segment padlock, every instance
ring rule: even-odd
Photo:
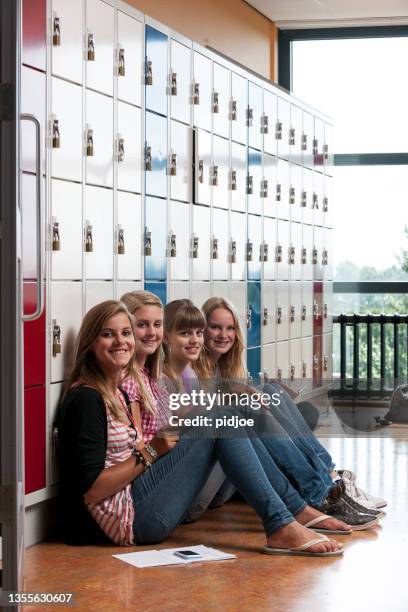
[[[144,255],[147,256],[151,256],[152,254],[152,248],[151,231],[148,231],[146,227],[144,238]]]
[[[264,307],[263,312],[263,324],[265,327],[268,323],[269,316],[268,309],[267,307]]]
[[[214,91],[212,95],[212,111],[214,114],[218,114],[219,112],[219,93]]]
[[[194,83],[193,86],[193,103],[194,105],[198,105],[200,104],[199,87],[199,83]]]
[[[246,254],[246,261],[248,262],[252,262],[253,260],[253,243],[248,239],[247,243]]]
[[[152,155],[151,146],[147,145],[147,143],[146,142],[145,149],[145,171],[152,171]]]
[[[294,205],[295,203],[295,188],[291,186],[289,190],[289,203],[290,205]]]
[[[124,76],[126,75],[125,64],[125,52],[124,48],[120,48],[118,52],[118,75],[120,76]]]
[[[249,175],[247,175],[247,194],[249,195],[253,194],[253,176]]]
[[[292,364],[291,363],[290,370],[290,379],[293,381],[295,377],[295,366]]]
[[[283,262],[282,261],[282,250],[283,250],[281,245],[277,245],[276,248],[276,254],[275,261],[279,263]]]
[[[261,126],[260,130],[262,134],[268,134],[269,128],[269,119],[267,115],[263,114],[261,117]]]
[[[87,157],[92,157],[94,154],[94,148],[93,133],[93,129],[88,128],[87,130],[86,137],[86,153]]]
[[[308,306],[304,305],[302,307],[302,321],[306,321],[307,313],[307,307]]]
[[[294,265],[295,263],[295,257],[296,251],[294,246],[290,246],[289,249],[289,263],[290,265]]]
[[[264,242],[263,245],[263,262],[268,262],[269,254],[269,247],[268,243]]]
[[[261,184],[260,197],[263,198],[267,198],[268,196],[268,179],[263,179],[261,180]]]
[[[124,229],[119,226],[118,229],[118,238],[117,251],[118,255],[122,255],[125,254],[125,250],[124,233]]]
[[[318,139],[314,139],[313,142],[313,155],[316,156],[318,155]]]
[[[230,262],[232,263],[236,263],[236,255],[237,247],[236,242],[235,240],[231,240],[230,253]]]
[[[277,324],[281,324],[282,322],[282,307],[278,306],[277,309]]]
[[[153,85],[153,84],[152,61],[150,60],[146,57],[145,64],[145,84],[148,85]]]
[[[289,144],[290,146],[294,146],[295,144],[295,128],[290,128],[289,133]]]
[[[214,237],[212,240],[211,249],[211,257],[213,260],[217,260],[218,258],[218,239]]]
[[[307,193],[306,191],[302,191],[301,203],[301,207],[307,207]]]
[[[87,224],[86,226],[85,233],[85,252],[93,252],[93,240],[92,229],[92,225]]]
[[[232,121],[236,121],[237,119],[237,101],[235,100],[231,100],[230,107],[230,120]]]
[[[61,42],[60,19],[58,16],[55,16],[53,22],[53,46],[60,46]]]
[[[305,378],[307,377],[307,366],[306,362],[303,362],[302,365],[302,377]]]
[[[231,191],[236,191],[237,189],[237,174],[236,170],[231,170],[230,179],[230,187]]]
[[[318,260],[318,252],[317,248],[314,247],[313,250],[313,256],[312,260],[314,265],[316,265]]]
[[[325,249],[324,248],[322,255],[322,265],[327,266],[328,264],[328,251]]]
[[[302,247],[302,264],[307,264],[307,249],[304,247]]]
[[[327,372],[328,370],[328,359],[327,355],[323,355],[322,363],[323,367],[323,371]]]
[[[52,124],[52,148],[56,149],[61,147],[61,143],[59,125],[59,120],[55,118],[54,117]]]
[[[214,186],[218,186],[218,165],[213,165],[211,168],[211,185]]]
[[[313,314],[315,319],[317,319],[319,316],[319,306],[317,302],[315,301],[314,300],[313,309]]]
[[[53,223],[52,232],[52,251],[60,251],[61,247],[60,237],[59,232],[59,225],[58,221]]]
[[[173,72],[170,75],[170,95],[175,96],[177,95],[177,73]]]
[[[192,245],[192,258],[194,259],[198,258],[198,252],[199,240],[198,236],[193,236]]]
[[[327,319],[328,315],[328,307],[327,303],[324,303],[323,308],[323,315],[324,319]]]
[[[248,107],[247,112],[247,123],[248,127],[252,127],[253,123],[253,109]]]
[[[176,234],[171,232],[170,231],[169,240],[169,249],[170,257],[174,257],[173,258],[177,256],[176,241]]]
[[[292,305],[290,308],[290,322],[293,323],[295,322],[295,306]]]
[[[247,329],[251,329],[252,327],[252,310],[251,306],[248,306],[246,319]]]
[[[323,201],[323,212],[327,213],[328,211],[328,197],[326,196],[324,196]]]
[[[318,372],[319,370],[319,360],[317,356],[315,354],[313,357],[313,368],[315,372]]]
[[[170,176],[176,176],[177,174],[177,155],[176,153],[172,153],[170,156],[169,171]]]
[[[125,153],[124,138],[119,135],[118,140],[118,162],[123,162],[125,158]]]
[[[302,138],[302,150],[305,151],[307,150],[307,134],[305,133],[303,133]]]
[[[53,357],[55,357],[59,354],[61,354],[61,329],[59,325],[57,323],[55,319],[52,322],[53,326],[52,331],[53,342],[52,340],[53,352]]]
[[[276,185],[276,201],[280,202],[281,200],[281,196],[282,190],[281,185],[282,184],[278,183]]]
[[[314,193],[313,194],[313,201],[312,208],[318,210],[319,208],[318,194]]]
[[[90,33],[88,33],[87,57],[88,61],[95,61],[95,41],[94,34]]]
[[[199,160],[198,167],[198,180],[200,183],[204,183],[204,162],[203,160]]]
[[[282,370],[283,369],[279,368],[277,370],[277,377],[280,382],[282,379]]]
[[[277,121],[276,128],[276,135],[275,133],[276,140],[281,140],[282,138],[283,125],[282,122],[278,121]]]

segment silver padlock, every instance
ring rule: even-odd
[[[60,26],[61,26],[60,22],[60,18],[57,16],[55,16],[53,22],[53,46],[60,46],[61,42],[61,31]]]
[[[268,325],[269,316],[268,309],[267,307],[264,307],[263,312],[263,324],[264,326]]]
[[[308,138],[306,133],[303,133],[302,138],[302,150],[305,151],[307,150],[308,144]]]
[[[295,306],[292,305],[290,308],[290,323],[294,323],[295,321]]]
[[[211,185],[214,186],[218,186],[218,165],[213,165],[211,168]]]
[[[261,180],[261,184],[260,197],[263,198],[267,198],[268,196],[268,179],[265,179],[265,178]]]
[[[211,258],[214,260],[218,259],[218,239],[214,237],[212,240],[211,247]]]
[[[268,134],[269,130],[269,119],[267,115],[265,114],[264,113],[261,117],[261,128],[260,130],[262,134]]]
[[[93,157],[94,155],[94,146],[93,133],[93,129],[89,128],[88,127],[86,134],[86,153],[87,157]]]
[[[289,144],[290,146],[294,146],[295,144],[295,128],[290,128],[289,133]]]
[[[170,95],[172,96],[176,96],[177,94],[177,73],[173,72],[170,75]]]
[[[283,129],[283,125],[281,121],[277,121],[276,128],[276,135],[275,133],[276,140],[280,140],[282,139]]]
[[[323,308],[323,315],[324,319],[327,319],[328,315],[328,307],[327,303],[324,303]]]
[[[126,76],[125,61],[125,49],[121,47],[118,51],[118,75],[121,76]]]
[[[52,251],[60,251],[61,247],[61,244],[59,230],[59,225],[58,221],[53,223],[52,232]]]
[[[200,96],[199,89],[200,91],[199,83],[194,83],[193,86],[193,104],[195,105],[199,105],[200,103]]]
[[[237,119],[237,101],[235,100],[231,100],[230,107],[230,120],[232,121],[236,121]]]
[[[153,85],[153,78],[152,65],[152,61],[146,57],[145,64],[145,84],[149,86]]]
[[[236,257],[237,247],[236,242],[235,240],[231,240],[230,253],[230,263],[236,263]]]
[[[149,231],[146,227],[144,237],[144,255],[147,256],[151,256],[152,254],[152,236],[151,231]]]
[[[147,145],[147,143],[146,142],[145,149],[145,171],[152,171],[152,151],[151,146]]]
[[[247,329],[251,329],[252,327],[252,309],[250,305],[249,305],[247,309],[247,318],[246,316]]]
[[[303,362],[302,365],[302,377],[305,378],[307,377],[307,366],[306,362]]]
[[[301,207],[307,207],[307,193],[306,191],[302,191],[301,203]]]
[[[214,91],[212,95],[212,111],[214,114],[218,114],[219,112],[219,93]]]
[[[302,307],[302,321],[306,321],[307,313],[307,307],[308,306],[304,305]]]
[[[252,127],[253,123],[253,109],[248,107],[247,112],[247,123],[248,127]]]
[[[91,225],[87,222],[85,230],[85,252],[93,252],[93,242],[92,225]]]
[[[95,41],[94,34],[92,33],[88,33],[87,46],[87,60],[90,61],[95,61]]]
[[[53,357],[55,357],[59,354],[61,354],[61,327],[58,325],[56,320],[54,319],[52,322],[53,326],[52,331],[53,342],[52,340],[53,352]]]
[[[296,257],[295,259],[296,251],[294,246],[290,246],[289,249],[289,263],[290,265],[294,265],[295,263]]]
[[[119,135],[118,142],[118,162],[123,162],[125,158],[125,149],[124,138],[120,136]]]
[[[277,263],[281,263],[282,261],[282,254],[283,250],[281,245],[277,245],[276,248],[276,255],[275,260]]]
[[[277,183],[276,186],[276,201],[279,202],[281,201],[282,188],[280,183]]]
[[[60,148],[61,144],[59,125],[59,120],[55,118],[54,117],[52,124],[52,148],[56,149]]]
[[[247,194],[249,195],[253,194],[253,176],[249,175],[247,175]]]
[[[281,324],[282,322],[282,307],[278,306],[277,309],[277,324]]]
[[[302,247],[302,255],[301,260],[303,265],[307,264],[307,249],[304,247]]]
[[[192,257],[193,259],[197,259],[198,257],[199,237],[197,236],[193,236],[192,245]]]
[[[170,157],[169,168],[169,172],[170,176],[176,176],[177,174],[177,154],[175,153],[171,153]]]
[[[248,239],[247,243],[246,254],[246,261],[248,262],[252,262],[253,260],[253,243]]]
[[[237,189],[237,174],[236,170],[231,170],[230,179],[230,187],[231,191],[236,191]]]
[[[289,190],[289,203],[290,205],[294,205],[295,203],[295,187],[291,186]]]
[[[204,162],[203,160],[199,160],[198,165],[198,182],[202,184],[204,183]]]
[[[326,213],[328,212],[328,197],[326,196],[324,196],[323,201],[323,212]]]
[[[295,378],[295,366],[292,364],[291,363],[290,370],[290,379],[293,381]]]
[[[170,232],[169,239],[169,256],[173,258],[177,256],[176,239],[176,234],[172,232]]]
[[[122,255],[125,254],[125,248],[124,233],[124,229],[119,226],[118,227],[118,236],[117,251],[118,255]]]

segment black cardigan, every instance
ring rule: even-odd
[[[83,495],[90,488],[104,468],[107,445],[107,420],[105,404],[100,394],[96,390],[82,386],[71,390],[67,394],[60,409],[58,417],[58,449],[60,464],[60,507],[63,529],[66,542],[70,544],[78,545],[109,541],[92,517],[84,504]]]

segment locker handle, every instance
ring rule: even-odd
[[[125,159],[125,147],[124,138],[120,135],[119,134],[118,141],[118,162],[123,162]]]
[[[53,319],[52,324],[53,324],[52,331],[52,335],[53,339],[52,343],[53,349],[53,357],[55,357],[59,354],[61,354],[61,328],[57,323],[56,319]]]
[[[307,313],[307,309],[306,305],[303,305],[302,308],[302,321],[306,321]]]
[[[217,260],[218,258],[218,238],[214,237],[212,238],[211,249],[211,257],[213,260]]]
[[[218,186],[218,169],[219,169],[218,165],[213,165],[211,168],[211,185],[214,186]]]
[[[253,260],[253,243],[248,239],[247,243],[246,256],[246,261],[248,262],[252,262]]]
[[[292,305],[290,309],[290,322],[293,323],[295,322],[295,306]]]
[[[232,121],[236,121],[237,119],[237,101],[232,99],[230,103],[230,120]]]
[[[307,205],[307,193],[306,191],[302,191],[301,203],[301,207],[306,207]]]
[[[125,61],[125,49],[123,48],[119,48],[118,53],[118,75],[121,76],[126,76]]]
[[[290,265],[294,265],[295,263],[295,258],[296,250],[294,246],[290,246],[289,249],[289,263]]]
[[[263,245],[263,262],[268,262],[269,256],[269,247],[268,243],[264,242]]]
[[[269,130],[269,117],[265,114],[264,113],[261,117],[261,126],[260,130],[262,134],[268,134]]]
[[[316,156],[318,155],[318,139],[315,138],[313,141],[313,155]]]
[[[145,171],[152,171],[152,153],[151,146],[147,145],[147,143],[146,142],[145,151]]]
[[[60,46],[61,42],[61,36],[60,25],[61,27],[60,19],[58,16],[54,16],[53,25],[53,46]]]
[[[307,249],[304,247],[302,247],[302,264],[307,264]]]
[[[247,313],[246,321],[247,329],[251,329],[252,327],[252,310],[251,306],[248,306]]]
[[[145,230],[144,239],[144,255],[147,256],[151,256],[152,254],[152,241],[151,230],[150,232],[146,226]]]
[[[268,324],[269,316],[268,308],[266,306],[263,310],[263,325],[266,326]]]
[[[247,175],[247,193],[248,195],[252,195],[253,193],[253,176],[251,175]]]
[[[327,213],[328,211],[328,198],[326,195],[323,199],[323,212]]]
[[[231,240],[230,247],[230,263],[236,263],[236,257],[237,247],[236,242],[235,240]]]
[[[282,322],[282,309],[279,305],[277,308],[277,324],[281,324]]]
[[[314,265],[316,265],[318,260],[318,252],[317,248],[314,247],[313,250],[313,256],[312,260]]]
[[[118,234],[117,247],[117,251],[118,255],[122,255],[125,254],[125,246],[124,233],[124,229],[120,226],[118,226]]]
[[[204,162],[203,160],[199,160],[198,167],[198,180],[200,183],[204,183]]]
[[[289,135],[289,144],[290,146],[294,146],[295,144],[295,128],[290,128]]]
[[[248,127],[252,127],[253,125],[253,109],[249,107],[247,109],[247,125]]]
[[[218,114],[219,112],[219,93],[215,91],[214,91],[212,95],[212,111],[214,114]]]
[[[313,193],[313,209],[319,209],[318,195],[317,193]]]
[[[307,150],[308,146],[308,137],[306,133],[303,133],[302,138],[302,150],[305,151]]]
[[[236,191],[237,189],[237,174],[236,170],[231,170],[230,179],[230,187],[231,191]]]
[[[171,176],[176,176],[177,174],[177,155],[176,153],[172,153],[171,152],[169,161],[168,174]]]
[[[281,200],[281,198],[282,188],[280,183],[277,183],[276,186],[276,201],[280,202]]]
[[[89,32],[88,34],[87,41],[87,60],[90,61],[95,61],[95,39],[94,34]]]
[[[52,227],[52,251],[60,251],[61,247],[61,244],[59,230],[59,222],[55,221],[54,220]]]
[[[289,190],[289,203],[290,205],[294,205],[295,203],[295,187],[291,186]]]
[[[195,82],[193,85],[193,104],[195,105],[199,105],[200,103],[199,84],[200,83]]]
[[[176,239],[176,234],[171,231],[170,230],[168,241],[168,255],[173,258],[177,256]]]
[[[52,123],[52,148],[56,149],[61,147],[61,143],[59,124],[59,121],[54,115]]]
[[[193,236],[192,243],[192,257],[193,259],[197,259],[198,257],[199,237],[197,236]]]
[[[92,129],[88,127],[86,133],[86,156],[91,158],[94,154],[94,148],[93,133],[93,129]]]
[[[85,234],[85,252],[93,252],[93,230],[92,226],[89,221],[86,221]]]
[[[170,75],[170,95],[172,96],[176,96],[177,94],[177,74],[176,72],[172,72]]]
[[[43,235],[42,228],[43,228],[41,188],[42,173],[41,168],[41,126],[39,121],[33,114],[21,114],[19,118],[23,121],[28,121],[34,123],[36,138],[36,154],[35,158],[36,164],[36,238],[37,245],[36,262],[37,271],[36,280],[36,309],[32,314],[22,315],[22,321],[32,321],[38,319],[42,314],[44,307],[44,293],[42,287],[43,255]]]
[[[276,128],[276,140],[282,140],[283,125],[281,121],[277,121]]]
[[[282,252],[283,250],[281,245],[277,245],[276,248],[276,259],[275,257],[276,262],[281,263],[282,261]]]
[[[260,198],[267,198],[268,196],[268,179],[264,179],[261,182]]]
[[[153,78],[152,65],[152,61],[146,57],[145,64],[145,85],[149,86],[153,85]]]

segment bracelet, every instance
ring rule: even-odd
[[[140,450],[134,449],[132,453],[136,460],[136,465],[140,465],[139,464],[143,465],[144,471],[145,472],[147,472],[150,468],[152,464],[152,462],[148,461],[144,456]]]
[[[145,444],[145,445],[144,449],[149,453],[153,461],[153,462],[157,461],[159,457],[158,456],[157,451],[149,444]]]

